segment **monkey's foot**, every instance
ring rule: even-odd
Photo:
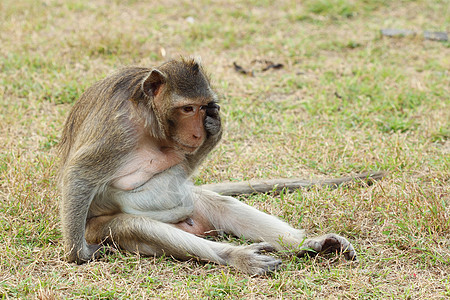
[[[239,270],[246,273],[254,275],[262,275],[276,271],[281,265],[281,260],[275,258],[271,256],[262,254],[263,253],[276,251],[274,247],[267,243],[258,243],[247,246],[239,247],[234,247],[229,251],[225,254],[227,256],[226,260],[228,264],[233,266]]]
[[[310,239],[308,239],[303,243],[302,248],[305,249],[300,251],[296,254],[301,257],[307,255],[315,255],[321,253],[342,253],[347,260],[357,260],[356,252],[354,248],[348,240],[336,234],[326,234],[326,235]]]

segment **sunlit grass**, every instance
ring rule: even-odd
[[[380,29],[390,27],[417,30],[448,31],[448,3],[441,1],[324,0],[316,1],[206,1],[171,1],[158,4],[143,1],[58,1],[6,0],[0,3],[0,237],[0,298],[77,299],[168,298],[306,298],[398,298],[425,299],[450,297],[450,199],[449,195],[450,137],[449,44],[412,38],[390,39],[380,36]],[[240,197],[241,201],[278,216],[296,227],[303,227],[311,235],[335,232],[349,238],[359,253],[359,263],[348,262],[339,257],[296,258],[282,253],[283,269],[268,277],[250,277],[229,267],[193,261],[179,262],[169,257],[147,258],[120,251],[79,267],[64,262],[58,211],[59,196],[55,179],[58,161],[54,149],[70,107],[88,86],[124,65],[154,66],[179,55],[200,55],[220,95],[226,131],[223,140],[193,178],[198,183],[281,177],[332,177],[372,170],[389,171],[387,178],[372,186],[352,185],[334,190],[312,189],[289,193]],[[283,69],[262,72],[256,60],[268,60],[283,64]],[[253,71],[253,77],[234,72],[233,61]],[[225,237],[225,242],[248,243],[234,237]]]

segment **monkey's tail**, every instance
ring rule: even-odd
[[[219,194],[228,196],[245,195],[253,194],[257,193],[278,192],[284,189],[291,191],[302,188],[309,188],[315,186],[323,186],[335,188],[347,183],[354,182],[370,185],[384,177],[388,173],[383,171],[379,171],[377,172],[367,172],[351,176],[331,179],[315,180],[308,180],[296,178],[288,179],[278,179],[256,180],[241,182],[232,182],[208,184],[202,185],[201,188],[219,193]]]

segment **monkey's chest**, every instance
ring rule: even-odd
[[[161,173],[180,163],[182,160],[177,153],[168,151],[163,151],[149,147],[140,147],[135,153],[131,154],[129,158],[116,173],[114,180],[112,182],[112,186],[117,189],[125,191],[131,191],[143,185],[150,180],[157,174]]]

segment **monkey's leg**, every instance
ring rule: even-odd
[[[272,246],[266,243],[260,243],[247,246],[236,246],[229,244],[215,242],[206,240],[181,230],[169,224],[153,220],[147,217],[127,214],[119,214],[114,216],[106,216],[94,218],[89,221],[86,229],[87,233],[86,237],[89,242],[98,242],[109,238],[121,248],[131,252],[137,252],[141,254],[149,256],[165,254],[180,259],[187,259],[191,257],[196,257],[201,260],[214,262],[220,264],[232,265],[241,271],[251,274],[262,274],[276,270],[282,261],[262,253],[275,250]]]
[[[242,236],[254,241],[263,241],[268,243],[278,250],[287,250],[296,251],[298,255],[303,255],[310,252],[309,250],[316,252],[343,252],[346,258],[351,259],[356,258],[356,254],[352,245],[344,238],[335,234],[328,234],[321,237],[306,239],[304,231],[296,229],[286,223],[275,217],[262,212],[231,197],[219,195],[213,192],[207,190],[195,189],[196,195],[195,208],[199,214],[203,214],[209,221],[216,230],[227,232],[238,236]]]

